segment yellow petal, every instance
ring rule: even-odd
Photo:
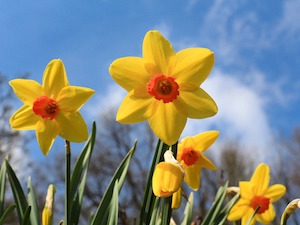
[[[39,97],[45,94],[43,90],[43,88],[40,84],[33,80],[19,79],[14,79],[16,80],[11,80],[9,83],[13,89],[15,93],[22,102],[26,105],[28,105],[32,107],[34,101]]]
[[[57,98],[57,101],[59,106],[59,110],[62,110],[68,112],[75,112],[79,110],[83,105],[95,92],[95,91],[89,88],[80,87],[74,86],[67,86],[62,89]]]
[[[60,124],[61,130],[58,135],[71,142],[75,142],[79,143],[84,141],[87,140],[88,136],[88,129],[86,124],[84,120],[79,112],[74,112],[76,113],[59,113],[57,117],[55,118],[58,122]]]
[[[204,154],[200,153],[199,155],[199,159],[197,161],[201,167],[202,168],[206,168],[211,170],[215,170],[217,169],[216,167]]]
[[[214,63],[214,54],[209,49],[203,48],[189,48],[182,50],[177,53],[177,63],[172,75],[176,77],[176,81],[180,84],[185,83],[193,83],[199,85],[207,78],[213,67]]]
[[[228,220],[232,221],[236,221],[242,218],[249,209],[248,202],[241,198],[234,204],[234,205],[231,209],[227,218]]]
[[[116,119],[118,122],[126,124],[137,123],[146,120],[153,115],[156,109],[156,105],[158,104],[158,101],[151,97],[147,98],[139,98],[135,97],[133,89],[132,91],[128,93],[126,97],[124,99],[118,111]]]
[[[168,197],[172,195],[174,193],[178,191],[182,184],[184,174],[180,167],[177,165],[172,163],[166,162],[162,162],[158,164],[157,163],[155,170],[153,174],[152,182],[153,192],[157,197]]]
[[[12,128],[18,130],[33,130],[36,128],[37,122],[42,118],[34,114],[33,110],[32,112],[32,107],[25,105],[21,107],[11,116],[10,121],[10,123]]]
[[[149,81],[151,77],[151,75],[145,70],[144,61],[142,58],[134,57],[123,57],[125,58],[120,58],[116,60],[110,65],[109,72],[114,80],[128,92],[138,87],[142,87],[143,86],[146,92],[146,86]]]
[[[182,199],[182,189],[180,188],[179,190],[172,195],[172,204],[171,208],[174,209],[178,209],[180,207]]]
[[[180,91],[180,93],[178,97],[174,102],[178,111],[184,115],[189,118],[193,118],[198,119],[210,117],[216,114],[218,110],[217,106],[213,99],[203,90],[200,88],[196,89],[198,90],[192,91]]]
[[[197,191],[199,189],[200,183],[200,179],[201,167],[197,164],[191,165],[193,166],[188,166],[184,163],[181,163],[182,166],[185,172],[184,180],[189,187],[195,191]]]
[[[204,152],[216,141],[219,136],[219,132],[214,130],[210,131],[207,131],[199,134],[192,137],[191,137],[195,143],[193,147],[194,149],[200,152]]]
[[[247,199],[247,200],[251,201],[254,195],[253,190],[254,190],[254,186],[253,183],[246,181],[241,181],[243,182],[239,182],[240,192],[240,194],[243,199]]]
[[[272,221],[274,220],[276,214],[275,211],[274,206],[271,204],[270,203],[268,210],[267,209],[264,213],[260,214],[257,214],[256,217],[257,221],[264,224],[268,224]]]
[[[69,83],[66,74],[65,68],[63,62],[59,59],[55,59],[50,62],[47,66],[44,72],[43,79],[43,84],[44,90],[48,97],[53,98],[51,99],[56,99],[58,95],[62,88],[69,85]]]
[[[170,146],[176,143],[178,140],[185,126],[187,118],[179,113],[178,113],[176,109],[172,103],[168,103],[166,104],[159,100],[159,104],[154,115],[152,117],[148,119],[150,126],[155,134],[165,143]]]
[[[172,46],[169,41],[164,38],[159,32],[154,30],[155,31],[149,31],[145,36],[143,44],[143,55],[145,62],[145,66],[148,72],[152,75],[154,75],[158,73],[161,73],[168,76],[172,76],[173,75],[172,70],[173,70],[176,63],[176,55]],[[155,65],[154,69],[153,67],[149,68],[149,65]]]
[[[262,163],[258,165],[250,181],[250,182],[254,184],[254,193],[258,196],[259,196],[263,195],[267,188],[269,184],[270,178],[270,170],[268,166],[268,165]]]
[[[43,154],[46,155],[47,155],[55,139],[59,132],[59,126],[56,122],[55,120],[41,119],[43,120],[39,120],[36,127],[36,134],[39,145]]]
[[[286,187],[283,185],[279,184],[275,184],[275,185],[270,186],[264,194],[265,197],[270,198],[271,202],[274,202],[278,200],[284,195],[286,191]]]

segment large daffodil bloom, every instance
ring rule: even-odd
[[[256,169],[250,181],[246,182],[239,182],[240,192],[240,198],[237,202],[232,208],[228,216],[228,220],[234,221],[242,219],[242,225],[245,225],[248,221],[257,208],[260,207],[253,219],[252,218],[251,225],[253,225],[257,221],[264,224],[269,224],[275,217],[275,212],[274,207],[272,203],[278,200],[285,194],[286,190],[285,186],[280,184],[269,186],[270,176],[270,170],[267,164],[260,164]]]
[[[185,138],[178,144],[178,148],[177,159],[180,163],[185,171],[185,175],[184,180],[188,186],[192,189],[196,191],[199,189],[200,183],[201,168],[207,168],[213,170],[217,169],[215,166],[203,153],[215,142],[219,135],[219,131],[208,131],[199,134],[195,136]]]
[[[214,101],[200,86],[208,76],[214,64],[214,54],[209,49],[203,48],[190,48],[182,50],[176,53],[169,42],[157,31],[149,31],[145,36],[142,49],[143,53],[143,58],[137,57],[126,57],[115,60],[111,65],[109,70],[113,79],[128,92],[119,109],[116,120],[122,123],[138,123],[147,119],[154,133],[164,142],[169,145],[176,143],[180,136],[186,124],[187,118],[195,118],[197,119],[209,117],[215,115],[217,111],[217,107]]]
[[[42,85],[33,80],[20,79],[16,79],[9,82],[15,93],[24,104],[24,105],[15,112],[10,119],[11,128],[18,130],[36,130],[36,134],[39,145],[44,155],[47,155],[57,135],[58,135],[71,142],[84,142],[88,137],[88,131],[86,123],[78,111],[89,98],[94,94],[94,90],[87,88],[74,86],[70,86],[66,74],[64,66],[61,60],[57,59],[51,61],[46,68],[44,72]]]

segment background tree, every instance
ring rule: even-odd
[[[285,185],[287,189],[287,191],[283,198],[280,202],[281,203],[279,207],[277,207],[277,213],[281,214],[288,203],[293,200],[300,197],[300,176],[299,172],[300,164],[300,127],[296,127],[292,132],[290,136],[285,137],[281,133],[279,139],[281,143],[279,146],[272,146],[272,151],[276,152],[272,156],[272,174],[274,179],[274,183],[281,183]],[[300,225],[300,214],[296,211],[289,219],[289,224]],[[275,223],[279,225],[280,220],[277,216]]]

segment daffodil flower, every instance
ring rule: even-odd
[[[217,107],[214,101],[200,86],[208,76],[214,64],[214,54],[209,49],[203,48],[187,48],[176,53],[170,43],[157,31],[149,31],[145,36],[143,44],[143,58],[137,57],[126,57],[115,60],[111,65],[109,69],[111,75],[114,80],[128,92],[119,109],[116,117],[117,121],[125,124],[136,123],[147,120],[154,133],[166,144],[171,145],[177,142],[186,124],[187,118],[194,118],[198,119],[214,116],[217,111]]]
[[[203,153],[215,142],[219,135],[219,131],[208,131],[199,134],[195,136],[185,138],[178,144],[178,148],[177,159],[180,163],[185,171],[185,175],[184,180],[188,186],[192,189],[196,191],[199,189],[200,183],[200,176],[202,168],[207,168],[213,170],[217,169],[215,166]]]
[[[267,164],[260,164],[256,169],[250,181],[246,182],[239,182],[240,192],[240,198],[237,202],[232,208],[228,216],[228,220],[233,221],[237,220],[242,219],[242,225],[245,225],[248,221],[257,208],[260,207],[251,222],[252,225],[257,221],[264,224],[268,224],[275,219],[275,212],[274,207],[272,203],[278,200],[285,194],[286,190],[285,186],[280,184],[269,186],[270,178],[270,170]]]
[[[164,153],[164,157],[165,161],[163,162],[158,163],[155,168],[152,179],[152,187],[154,195],[158,197],[168,197],[179,190],[181,187],[183,181],[184,173],[184,172],[178,161],[174,158],[172,152],[169,150]]]
[[[44,72],[43,81],[42,85],[33,80],[20,79],[16,79],[9,82],[15,93],[24,104],[24,105],[15,112],[10,119],[11,128],[18,130],[36,130],[36,134],[39,145],[43,154],[47,155],[57,135],[58,135],[71,142],[82,142],[88,139],[88,131],[86,123],[78,111],[89,98],[94,94],[94,90],[87,88],[74,86],[70,86],[66,74],[64,66],[61,60],[57,59],[51,61],[46,68]]]

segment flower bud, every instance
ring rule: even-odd
[[[53,217],[54,201],[54,196],[56,191],[55,186],[51,184],[52,185],[49,185],[47,194],[46,199],[45,206],[42,213],[42,224],[45,225],[52,225],[53,221]]]

